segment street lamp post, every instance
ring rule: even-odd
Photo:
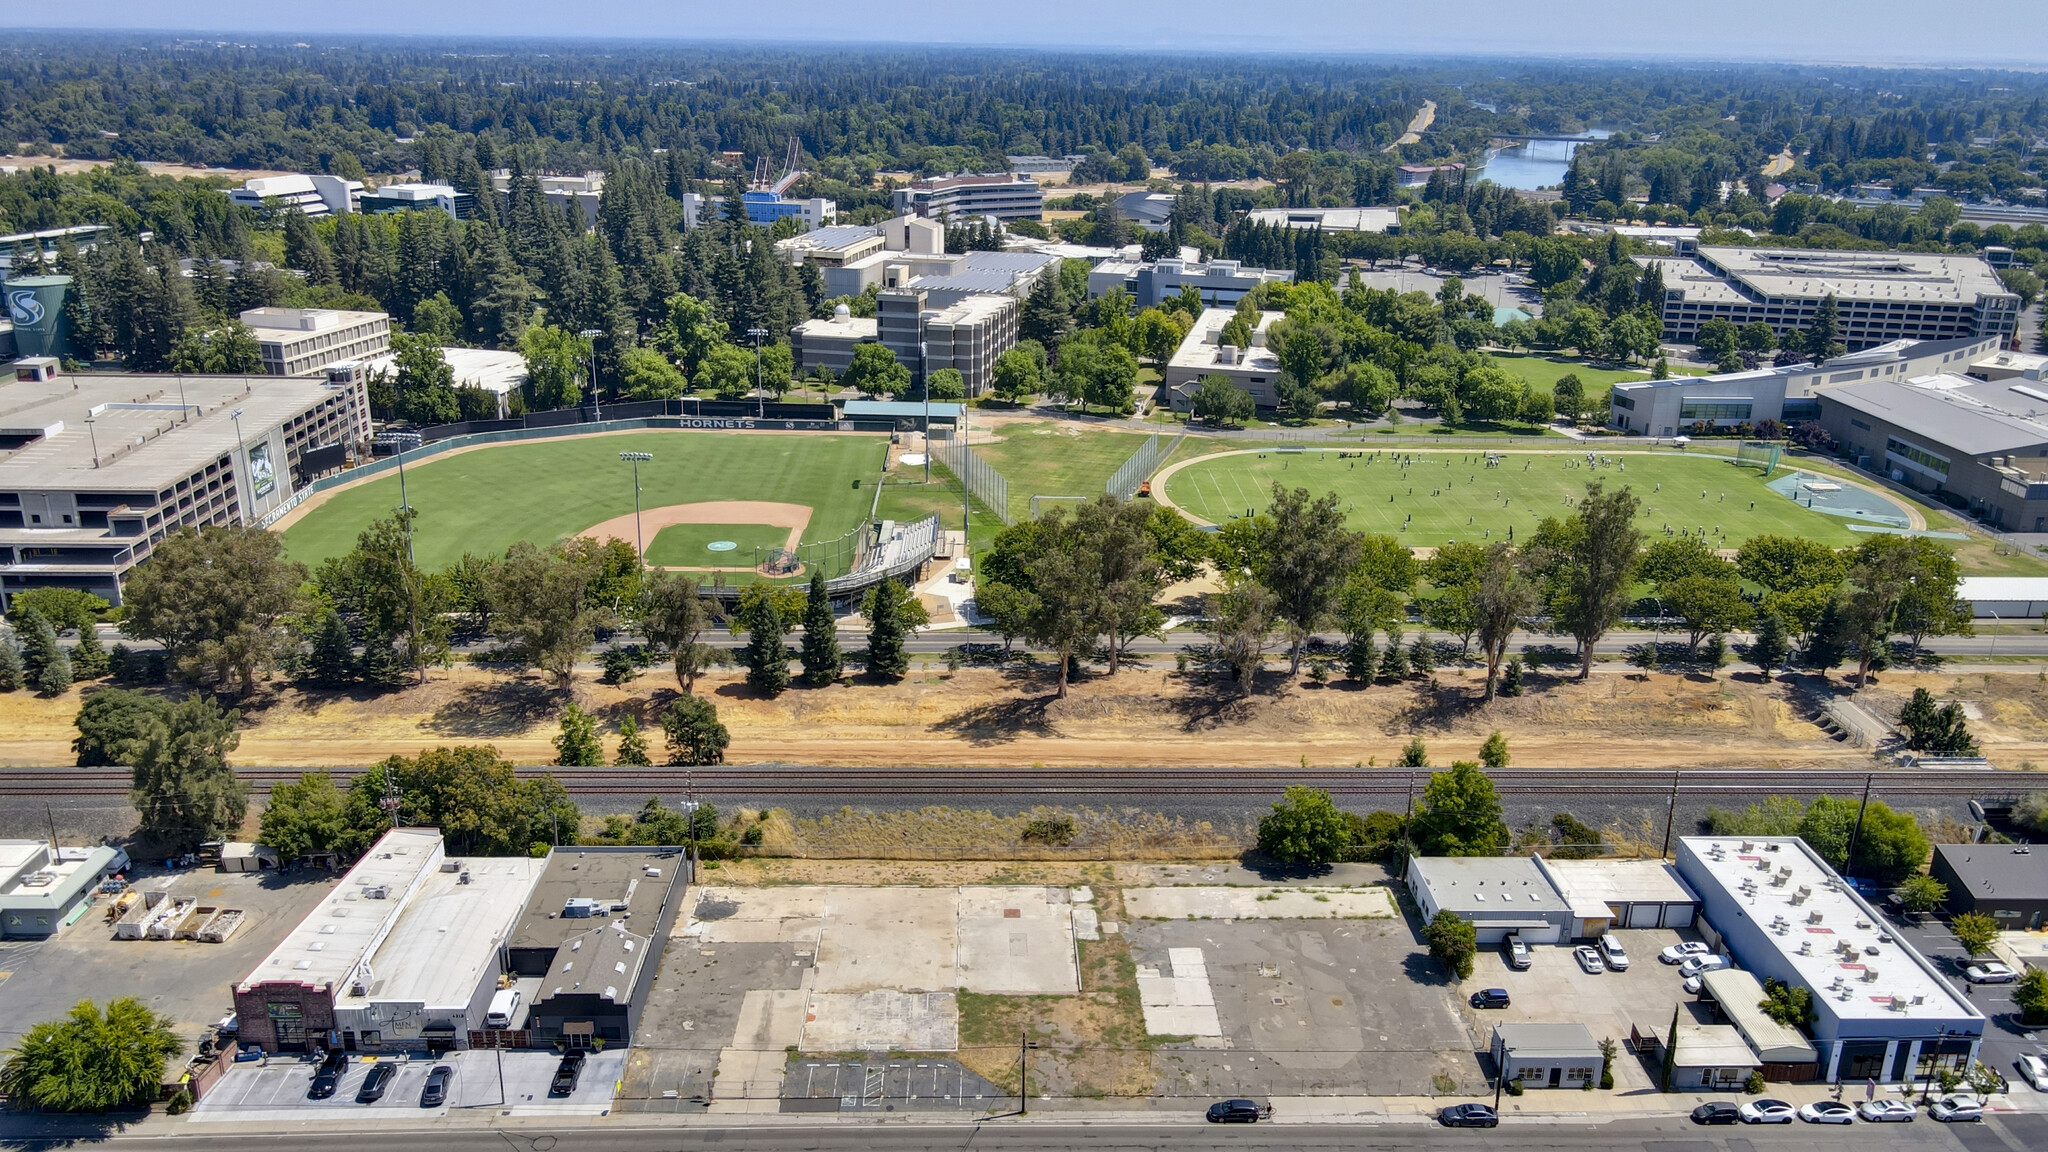
[[[1504,1046],[1496,1077],[1496,1095],[1494,1103],[1494,1111],[1497,1118],[1499,1112],[1502,1092],[1507,1076],[1509,1061],[1514,1051],[1513,1048]]]
[[[651,453],[632,451],[621,451],[618,457],[623,461],[630,461],[633,466],[635,501],[636,542],[638,543],[641,562],[644,568],[646,561],[644,551],[644,535],[641,525],[641,490],[638,478],[638,464],[642,462],[650,462],[653,458]]]
[[[2002,618],[1996,613],[1995,609],[1986,606],[1985,610],[1994,617],[1994,629],[1991,635],[1987,656],[1995,656],[1995,647],[1998,628],[2002,623]]]
[[[595,422],[601,422],[601,412],[596,375],[596,356],[594,340],[604,333],[600,329],[585,329],[578,332],[579,337],[589,342],[588,364],[591,399]]]
[[[761,359],[761,339],[769,333],[765,328],[753,327],[747,330],[747,334],[753,337],[756,354],[756,364],[757,418],[765,418],[765,394],[763,386]]]
[[[97,419],[89,416],[84,421],[88,429],[93,451],[93,467],[97,469],[99,462],[97,448],[95,424]]]

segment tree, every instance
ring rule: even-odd
[[[1537,603],[1537,590],[1524,576],[1520,560],[1511,544],[1495,543],[1486,549],[1481,577],[1471,601],[1473,619],[1487,667],[1485,699],[1494,699],[1498,675],[1512,634],[1524,624]]]
[[[1441,964],[1459,981],[1472,976],[1478,946],[1475,926],[1448,909],[1442,909],[1425,925],[1424,934],[1432,958]]]
[[[946,368],[929,373],[927,384],[927,389],[930,399],[937,401],[960,401],[966,398],[964,376],[958,369]]]
[[[1562,374],[1554,383],[1552,392],[1554,405],[1558,414],[1566,417],[1574,424],[1579,423],[1587,410],[1585,389],[1583,383],[1575,373]]]
[[[1241,579],[1228,581],[1223,591],[1210,597],[1208,613],[1211,619],[1211,637],[1215,641],[1218,654],[1230,671],[1239,694],[1248,693],[1262,664],[1275,619],[1274,597],[1270,591],[1257,583]]]
[[[209,697],[193,696],[142,720],[138,735],[129,746],[133,767],[132,802],[140,818],[138,833],[144,840],[175,850],[188,850],[205,841],[221,839],[239,828],[246,812],[248,792],[225,758],[239,744],[239,711],[222,712]]]
[[[355,549],[323,562],[313,578],[317,588],[338,611],[355,622],[369,647],[392,643],[399,647],[401,668],[419,671],[447,659],[449,638],[448,610],[452,607],[449,585],[421,570],[414,560],[411,538],[417,510],[405,509],[374,521],[358,535]]]
[[[1291,864],[1320,868],[1334,862],[1350,840],[1349,824],[1327,791],[1304,786],[1289,786],[1282,800],[1273,804],[1271,813],[1261,818],[1258,829],[1258,849],[1269,857]]]
[[[2015,986],[2012,995],[2013,1002],[2022,1012],[2021,1024],[2029,1026],[2037,1026],[2048,1022],[2048,970],[2030,966]]]
[[[809,585],[802,622],[804,633],[801,649],[802,677],[805,684],[812,687],[822,687],[838,679],[842,672],[843,664],[836,633],[836,624],[822,568],[814,567]]]
[[[1969,734],[1963,712],[1959,704],[1953,702],[1937,707],[1928,688],[1915,688],[1913,695],[1902,710],[1898,723],[1908,731],[1908,748],[1917,751],[1928,751],[1941,755],[1964,756],[1974,754],[1977,742]]]
[[[1235,384],[1229,377],[1219,373],[1212,373],[1203,377],[1189,399],[1191,412],[1195,419],[1218,425],[1239,423],[1252,417],[1256,410],[1255,402],[1249,392]]]
[[[432,336],[393,333],[392,342],[394,376],[392,383],[398,398],[396,417],[420,425],[451,424],[461,417],[459,403],[455,394],[453,373],[438,342]]]
[[[1411,738],[1410,742],[1404,746],[1401,756],[1395,766],[1401,768],[1422,768],[1430,766],[1427,750],[1421,737],[1418,735]],[[1393,637],[1392,648],[1398,649],[1398,637]]]
[[[746,682],[750,687],[772,698],[784,691],[789,685],[788,653],[785,641],[787,626],[773,597],[764,595],[753,599],[745,617],[748,642],[739,655],[739,660],[747,669]]]
[[[100,1113],[127,1108],[145,1108],[160,1097],[169,1059],[183,1050],[175,1018],[156,1013],[135,997],[112,999],[103,1011],[89,999],[78,1002],[63,1020],[39,1022],[24,1034],[0,1069],[0,1093],[18,1105],[59,1113]]]
[[[1501,818],[1501,804],[1491,779],[1472,761],[1456,761],[1448,771],[1433,773],[1424,793],[1422,809],[1413,820],[1414,838],[1420,853],[1427,856],[1496,856],[1511,840],[1510,830]]]
[[[1640,558],[1642,535],[1633,522],[1640,502],[1626,486],[1615,492],[1605,492],[1602,481],[1593,481],[1569,521],[1546,518],[1536,532],[1536,546],[1547,554],[1543,564],[1548,602],[1560,628],[1574,637],[1579,647],[1582,680],[1590,678],[1596,643],[1619,619],[1628,602],[1628,590]]]
[[[1494,730],[1483,744],[1479,754],[1481,765],[1489,769],[1497,769],[1509,767],[1510,757],[1507,740],[1499,730]]]
[[[1012,348],[998,357],[992,368],[992,388],[995,396],[1008,403],[1018,404],[1042,388],[1042,364],[1024,348]]]
[[[1814,1018],[1811,989],[1802,985],[1790,984],[1767,978],[1764,983],[1765,997],[1757,1006],[1767,1017],[1788,1028],[1809,1028]]]
[[[175,373],[225,375],[256,375],[264,372],[261,350],[250,329],[238,320],[228,320],[206,329],[188,329],[172,350],[169,367]]]
[[[527,403],[535,412],[572,407],[578,404],[583,394],[580,380],[590,354],[588,343],[560,326],[536,324],[526,328],[519,338],[519,349],[525,360],[527,379],[525,387]]]
[[[56,628],[31,607],[16,614],[15,626],[21,638],[21,658],[24,682],[42,696],[56,696],[67,690],[74,680],[68,655],[58,642]]]
[[[908,635],[928,622],[928,613],[907,587],[893,580],[883,580],[863,597],[862,613],[869,623],[869,639],[866,663],[869,674],[891,682],[900,681],[908,672],[908,659],[904,645]]]
[[[841,384],[870,397],[896,397],[907,391],[912,383],[909,369],[898,362],[894,352],[880,343],[865,343],[856,345],[849,365],[840,380]]]
[[[757,367],[753,356],[747,351],[726,343],[717,343],[709,349],[692,381],[698,388],[710,390],[718,399],[737,400],[746,397],[754,390]],[[861,348],[881,346],[861,344]]]
[[[275,851],[283,862],[290,863],[314,854],[339,851],[346,841],[348,827],[343,793],[335,784],[331,775],[325,772],[303,772],[298,780],[273,784],[260,819],[261,842]]]
[[[555,765],[593,767],[604,765],[604,751],[591,717],[572,701],[565,706],[560,717],[560,731],[552,742],[558,753]]]
[[[692,693],[696,676],[708,665],[712,650],[699,639],[709,626],[709,619],[696,582],[679,574],[658,570],[649,573],[643,585],[640,615],[641,626],[653,646],[671,654],[678,682],[685,693]]]
[[[2001,929],[1996,919],[1987,914],[1978,912],[1965,912],[1950,919],[1950,929],[1957,941],[1971,957],[1989,953],[1991,944],[2000,936]]]
[[[623,384],[624,398],[631,400],[677,399],[683,395],[687,382],[681,371],[665,356],[653,348],[639,347],[625,350],[620,356],[620,378]]]
[[[1891,635],[1896,629],[1898,608],[1909,593],[1928,603],[1953,601],[1956,572],[1939,572],[1945,550],[1923,547],[1926,542],[1886,534],[1867,541],[1856,547],[1848,574],[1850,590],[1839,609],[1841,637],[1858,650],[1858,687],[1863,686],[1873,665],[1888,649]],[[1915,593],[1915,585],[1924,581],[1931,587]]]
[[[1783,619],[1774,611],[1765,609],[1758,618],[1755,638],[1745,651],[1745,659],[1758,668],[1764,683],[1771,680],[1775,670],[1781,666],[1789,650]]]
[[[1815,366],[1845,354],[1846,348],[1840,341],[1839,307],[1835,295],[1829,292],[1817,305],[1813,319],[1805,332],[1805,347]]]
[[[256,672],[270,666],[279,652],[296,641],[283,624],[298,609],[306,568],[284,558],[282,535],[253,527],[232,526],[182,530],[159,544],[147,563],[129,572],[124,592],[123,635],[160,642],[183,676],[236,686],[244,696],[254,690]]]
[[[1276,482],[1272,488],[1272,501],[1267,510],[1273,526],[1263,542],[1262,554],[1254,568],[1254,578],[1272,593],[1275,617],[1283,623],[1290,642],[1290,675],[1298,674],[1304,643],[1330,616],[1338,593],[1351,570],[1358,562],[1362,546],[1361,535],[1346,528],[1341,499],[1333,492],[1313,499],[1306,488],[1287,489]]]
[[[20,650],[12,636],[5,633],[0,633],[0,694],[19,690],[25,681]]]
[[[1036,546],[1034,552],[1014,563],[1028,589],[1021,620],[1026,638],[1055,651],[1059,664],[1055,698],[1065,698],[1074,654],[1101,634],[1102,557],[1088,545],[1078,524],[1057,507],[1038,519],[1028,533]]]
[[[76,764],[81,767],[132,765],[136,742],[143,736],[149,719],[166,717],[171,706],[169,700],[125,689],[110,688],[92,693],[85,698],[73,722],[79,733],[72,744]]]
[[[1899,907],[1902,911],[1915,915],[1922,915],[1936,909],[1946,900],[1947,886],[1930,875],[1915,873],[1901,882],[1895,890]]]
[[[586,598],[590,582],[586,566],[571,559],[560,545],[543,550],[526,541],[514,542],[503,560],[490,571],[486,583],[493,612],[492,631],[525,660],[554,676],[557,688],[566,689],[572,680],[574,665],[594,636],[597,618]]]
[[[648,755],[646,742],[636,718],[629,714],[622,719],[617,753],[613,763],[618,766],[648,766],[651,762]]]
[[[550,844],[574,843],[580,815],[561,783],[551,775],[524,777],[489,744],[426,749],[411,759],[393,755],[352,779],[345,799],[349,826],[345,856],[360,855],[394,824],[439,827],[445,837],[449,856],[543,855]],[[400,796],[400,807],[395,813],[382,805],[392,791]]]
[[[30,589],[15,593],[12,598],[12,610],[18,614],[31,610],[42,616],[58,634],[68,631],[84,632],[92,627],[109,608],[108,602],[99,596],[77,589],[51,586]]]
[[[725,751],[731,740],[727,729],[718,719],[716,704],[702,698],[687,694],[672,702],[662,715],[661,724],[666,737],[669,766],[706,765],[723,763]]]
[[[1664,609],[1676,613],[1688,629],[1688,656],[1696,655],[1701,641],[1707,634],[1722,633],[1747,626],[1754,617],[1754,608],[1743,596],[1732,566],[1722,562],[1726,575],[1688,575],[1658,584],[1658,595]]]

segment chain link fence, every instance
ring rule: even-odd
[[[1008,499],[1006,478],[967,444],[963,437],[949,440],[933,440],[930,445],[936,459],[962,481],[971,496],[997,515],[1006,527],[1014,523]]]

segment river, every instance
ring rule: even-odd
[[[1476,175],[1503,187],[1521,189],[1554,187],[1562,183],[1579,141],[1537,140],[1492,152],[1486,167]],[[1584,140],[1604,139],[1610,134],[1604,130],[1594,130],[1581,134]]]

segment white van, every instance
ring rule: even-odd
[[[517,989],[504,989],[494,994],[485,1018],[486,1028],[505,1029],[511,1028],[521,1002],[521,992]]]

